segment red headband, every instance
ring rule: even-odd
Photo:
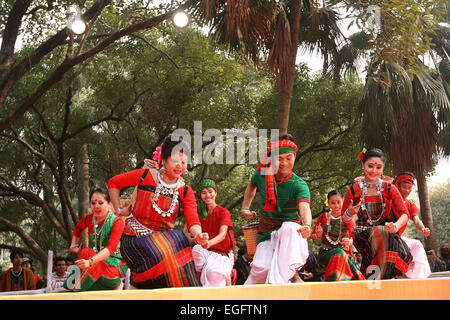
[[[292,152],[296,153],[298,149],[297,145],[292,141],[288,139],[282,139],[282,140],[271,142],[268,147],[262,161],[256,170],[259,171],[265,168],[265,186],[266,202],[264,208],[264,210],[271,212],[280,211],[278,207],[276,189],[276,183],[272,168],[271,154],[274,150],[278,149],[278,154],[282,154]]]
[[[398,176],[397,176],[395,180],[395,184],[397,185],[403,183],[409,184],[413,185],[414,183],[414,177],[408,174],[403,174]]]

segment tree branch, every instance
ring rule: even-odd
[[[2,224],[15,233],[24,241],[27,246],[27,247],[31,249],[35,256],[37,256],[39,260],[43,262],[47,262],[47,255],[33,238],[29,236],[27,232],[26,232],[18,225],[2,217],[0,217],[0,223]]]
[[[27,100],[13,112],[0,122],[0,132],[9,127],[30,108],[35,104],[38,99],[58,82],[60,81],[65,74],[76,65],[95,55],[108,47],[117,40],[140,30],[152,28],[173,15],[178,9],[188,7],[194,0],[188,0],[177,9],[125,28],[116,32],[89,50],[69,60],[64,62],[51,74],[47,80],[43,82]],[[7,96],[13,87],[23,75],[27,71],[39,61],[44,55],[52,50],[64,41],[67,35],[67,28],[65,28],[52,38],[53,42],[49,40],[42,45],[34,52],[28,56],[30,61],[28,64],[23,62],[9,72],[10,75],[0,87],[0,108],[2,107]],[[89,11],[91,15],[95,14],[94,5]]]

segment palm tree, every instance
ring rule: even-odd
[[[297,53],[299,45],[305,45],[307,51],[317,47],[327,62],[329,56],[336,56],[338,41],[342,36],[336,22],[338,18],[338,14],[329,7],[318,8],[315,1],[303,0],[276,1],[260,0],[199,0],[194,8],[194,14],[201,22],[208,24],[218,43],[225,45],[229,51],[249,58],[258,65],[261,61],[262,56],[266,56],[266,62],[270,69],[275,74],[279,94],[277,126],[281,133],[287,133],[295,73]]]

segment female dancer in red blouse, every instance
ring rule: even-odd
[[[215,181],[210,178],[203,178],[200,182],[199,189],[199,215],[203,230],[208,233],[210,239],[204,247],[196,244],[193,248],[193,254],[197,271],[200,272],[200,280],[203,286],[213,286],[218,287],[220,286],[231,285],[231,279],[230,275],[234,264],[234,255],[233,250],[236,246],[230,212],[225,208],[216,203],[217,189]]]
[[[375,265],[376,278],[388,279],[405,274],[412,257],[407,245],[398,234],[398,230],[408,222],[409,216],[401,195],[396,186],[380,179],[383,173],[385,161],[384,153],[378,149],[370,149],[358,157],[362,164],[364,178],[350,187],[346,194],[342,210],[344,210],[343,221],[348,222],[356,217],[356,225],[353,232],[354,236],[354,245],[363,258],[361,266],[361,271],[366,274],[366,278],[374,279],[373,275],[367,276],[367,268],[371,265]],[[394,208],[397,222],[385,222],[392,208]]]
[[[134,287],[143,289],[169,287],[202,286],[195,270],[191,248],[183,231],[174,229],[174,221],[178,215],[180,207],[182,207],[188,230],[193,236],[198,244],[205,244],[208,239],[208,235],[202,232],[197,210],[196,199],[191,187],[184,183],[180,176],[187,170],[187,156],[190,148],[184,141],[172,141],[170,136],[163,144],[157,168],[148,168],[138,169],[115,176],[110,179],[108,185],[112,203],[118,215],[133,215],[126,220],[124,233],[121,239],[121,252],[124,259],[131,270],[133,278],[132,283]],[[120,208],[120,189],[128,186],[137,186],[137,191],[131,212],[127,208]]]
[[[112,289],[122,289],[121,277],[124,277],[127,267],[120,254],[119,249],[120,245],[119,243],[124,226],[123,220],[113,214],[110,210],[110,199],[108,193],[103,188],[99,188],[92,191],[90,195],[91,207],[92,213],[85,215],[77,224],[73,232],[71,244],[69,251],[74,253],[78,253],[78,260],[75,262],[78,267],[82,269],[80,282],[72,283],[71,276],[64,282],[63,287],[70,290],[77,291],[107,290]],[[81,249],[80,242],[83,230],[88,228],[89,240],[89,247]]]
[[[324,277],[324,281],[360,280],[365,280],[364,276],[358,269],[354,263],[351,247],[352,245],[352,234],[354,223],[351,219],[347,224],[342,221],[342,216],[343,194],[338,190],[331,190],[327,196],[327,200],[330,210],[321,214],[318,219],[312,233],[312,239],[315,240],[321,237],[322,244],[319,250],[318,262],[326,267]]]

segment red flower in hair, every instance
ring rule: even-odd
[[[358,156],[358,159],[361,163],[364,156],[366,151],[367,151],[366,148],[363,148],[363,151],[360,152]]]
[[[152,159],[158,163],[158,165],[161,161],[161,157],[163,142],[160,146],[156,147],[155,152],[154,150]]]

